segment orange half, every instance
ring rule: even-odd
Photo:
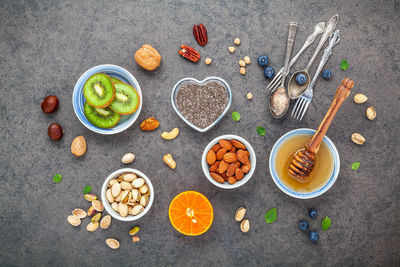
[[[197,236],[202,234],[206,232],[210,227],[212,223],[213,219],[213,209],[211,204],[207,198],[202,194],[198,192],[192,191],[186,191],[179,194],[171,201],[169,209],[169,218],[172,225],[177,231],[185,235],[192,236]]]

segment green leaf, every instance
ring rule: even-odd
[[[356,162],[352,163],[352,167],[351,165],[352,170],[358,170],[360,166],[360,162]]]
[[[277,209],[275,208],[271,208],[273,209],[268,210],[265,215],[265,221],[268,223],[272,223],[276,220],[277,216]]]
[[[91,192],[92,187],[90,185],[86,185],[83,191],[84,194],[87,194]]]
[[[53,177],[53,182],[56,183],[60,183],[62,180],[62,175],[60,174],[55,174]]]
[[[348,61],[345,59],[343,59],[340,64],[341,69],[344,71],[348,69],[349,65]]]
[[[327,231],[330,227],[331,223],[331,219],[327,216],[326,217],[322,219],[321,226],[322,226],[322,230]]]
[[[237,122],[238,121],[240,120],[241,116],[239,112],[233,111],[232,114],[232,119]]]
[[[265,128],[261,127],[263,126],[258,126],[257,129],[257,133],[261,136],[265,136],[266,132]]]

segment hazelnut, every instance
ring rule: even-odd
[[[246,66],[245,65],[245,61],[241,59],[239,61],[239,65],[242,67]]]
[[[205,64],[210,65],[212,63],[212,59],[210,58],[206,58],[205,60]]]
[[[229,47],[228,48],[228,49],[230,53],[234,53],[235,51],[235,47],[231,46]]]
[[[236,45],[240,45],[240,39],[239,38],[235,38],[234,41],[235,46]]]
[[[61,138],[63,134],[63,130],[61,126],[59,124],[53,123],[48,128],[48,135],[53,141],[57,141]]]
[[[58,99],[57,97],[53,95],[48,95],[50,96],[46,96],[42,102],[41,107],[42,111],[45,113],[51,113],[55,111],[58,105]]]
[[[244,58],[244,62],[247,64],[250,64],[251,62],[250,57],[249,56],[245,56]]]
[[[245,67],[241,67],[240,70],[240,74],[245,75],[246,74],[246,70]]]
[[[250,91],[248,94],[247,92],[247,99],[249,100],[253,99],[253,95]]]

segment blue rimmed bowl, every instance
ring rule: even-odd
[[[178,81],[173,88],[171,96],[171,101],[173,108],[175,111],[184,122],[194,129],[200,132],[206,132],[216,125],[225,115],[229,109],[231,105],[232,99],[232,94],[231,89],[228,83],[224,80],[218,77],[208,77],[201,81],[193,78],[185,78]],[[223,112],[213,123],[208,126],[204,128],[200,128],[195,125],[185,118],[181,112],[179,110],[176,103],[177,97],[178,92],[182,85],[187,82],[191,82],[196,84],[203,85],[208,82],[212,82],[210,81],[217,81],[221,83],[222,83],[226,90],[228,95],[228,102],[226,107]]]
[[[280,137],[274,145],[270,154],[269,161],[269,168],[271,176],[278,188],[288,195],[300,199],[307,199],[314,198],[321,195],[327,191],[332,187],[336,180],[338,176],[340,168],[340,161],[339,154],[333,142],[325,135],[323,141],[326,144],[332,156],[334,163],[332,172],[330,177],[324,185],[314,191],[310,192],[298,192],[286,186],[284,182],[282,182],[276,170],[276,161],[279,159],[276,159],[277,152],[282,144],[291,137],[299,135],[313,135],[315,132],[315,130],[306,128],[299,128],[301,129],[296,129],[289,132]]]
[[[135,122],[139,115],[142,107],[142,100],[143,102],[142,92],[139,84],[135,78],[130,72],[123,68],[115,65],[107,64],[96,66],[88,70],[80,77],[75,85],[72,97],[73,107],[75,113],[81,123],[90,130],[97,133],[106,135],[115,134],[123,131],[127,129]],[[84,114],[84,108],[85,98],[83,92],[83,87],[87,79],[97,73],[104,73],[108,75],[119,79],[123,82],[129,84],[135,88],[138,93],[140,97],[140,101],[139,106],[136,112],[132,114],[128,115],[121,115],[121,118],[117,125],[111,128],[107,129],[97,127],[90,123],[87,119]]]

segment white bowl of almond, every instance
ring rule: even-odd
[[[147,176],[138,170],[129,168],[120,169],[109,175],[102,186],[101,198],[104,207],[111,216],[121,221],[134,221],[144,216],[151,208],[154,198],[154,190],[151,182]]]

